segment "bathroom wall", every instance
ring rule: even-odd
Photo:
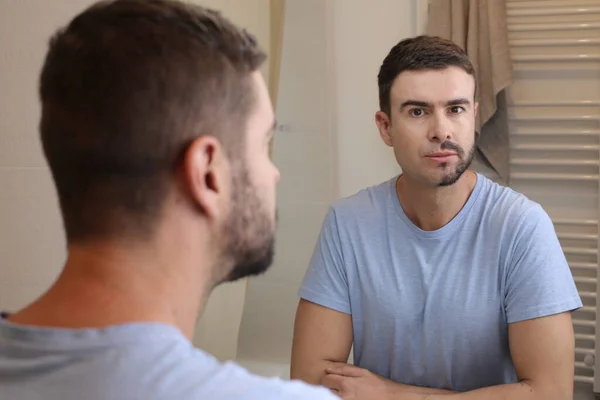
[[[55,192],[46,164],[42,156],[37,127],[40,112],[37,97],[38,78],[48,39],[55,29],[73,15],[91,3],[89,0],[48,1],[40,0],[0,0],[0,87],[2,91],[0,98],[0,222],[0,309],[14,310],[28,303],[45,290],[59,272],[65,256],[65,245]]]
[[[293,322],[297,301],[297,291],[304,275],[325,213],[333,200],[389,178],[400,171],[391,152],[380,140],[374,121],[374,113],[378,109],[376,78],[379,66],[389,50],[397,41],[414,33],[417,0],[287,0],[282,64],[277,117],[281,125],[274,142],[273,157],[281,171],[282,178],[278,188],[279,222],[275,263],[270,272],[260,278],[249,281],[239,337],[238,359],[250,368],[270,374],[274,371],[286,371],[291,349]]]
[[[331,72],[330,79],[335,79],[334,104],[335,104],[334,117],[337,124],[335,131],[338,140],[337,149],[338,196],[347,196],[367,186],[376,184],[401,172],[391,149],[384,145],[376,128],[374,115],[378,108],[377,73],[382,61],[392,47],[403,38],[413,35],[416,29],[415,14],[418,0],[379,0],[373,1],[363,0],[341,1],[332,2],[333,38],[334,43],[332,56],[336,66]]]
[[[37,96],[38,77],[49,37],[60,26],[64,24],[78,12],[93,3],[93,0],[0,0],[0,112],[0,222],[0,310],[15,310],[25,305],[43,292],[57,276],[65,259],[65,242],[54,187],[40,148],[37,126],[40,113]],[[239,326],[246,292],[246,280],[221,286],[215,290],[199,323],[194,343],[222,359],[232,359],[236,357]],[[194,0],[194,2],[220,10],[235,22],[255,34],[263,50],[268,51],[269,29],[269,0]],[[268,62],[261,71],[268,78]]]

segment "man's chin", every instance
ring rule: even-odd
[[[236,266],[230,273],[223,282],[234,282],[241,279],[259,276],[265,273],[270,269],[271,265],[269,264],[255,264],[251,265],[244,265]]]
[[[455,170],[451,172],[445,174],[441,177],[439,178],[438,182],[438,186],[441,187],[446,187],[451,186],[458,182],[462,176],[463,176],[466,171],[461,169],[462,170]]]
[[[244,257],[240,257],[240,261],[237,262],[226,277],[220,282],[233,282],[245,278],[258,276],[267,272],[273,264],[274,254],[274,243],[272,243],[266,251],[259,255],[255,254],[249,254]]]

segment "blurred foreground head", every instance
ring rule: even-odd
[[[275,220],[275,188],[279,175],[269,156],[269,144],[274,123],[272,107],[265,84],[258,70],[265,59],[253,36],[235,26],[215,11],[171,0],[118,0],[100,2],[83,11],[51,39],[40,82],[42,113],[40,128],[43,149],[55,182],[69,246],[97,241],[116,241],[150,245],[178,239],[166,235],[173,225],[184,222],[216,249],[210,272],[215,283],[264,272],[272,262]]]

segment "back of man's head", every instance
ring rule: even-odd
[[[174,184],[173,175],[187,145],[200,135],[211,135],[219,138],[229,158],[237,157],[244,145],[244,135],[237,135],[254,102],[251,73],[257,70],[265,57],[252,36],[234,26],[217,13],[200,7],[169,0],[116,0],[97,3],[77,16],[67,27],[52,38],[40,81],[42,116],[40,128],[43,149],[55,181],[68,240],[72,242],[118,234],[146,235],[151,232],[169,192]]]

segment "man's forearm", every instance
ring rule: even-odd
[[[530,382],[523,381],[523,382],[488,387],[465,392],[449,394],[425,394],[420,397],[415,397],[415,400],[500,400],[572,400],[572,393],[565,393],[558,390],[556,391],[546,390],[542,393],[540,390],[536,390]]]
[[[363,399],[376,398],[390,400],[521,400],[573,400],[572,380],[560,379],[546,379],[542,381],[523,380],[517,383],[500,385],[463,392],[414,386],[396,382],[362,368],[343,363],[334,363],[333,367],[327,368],[325,379],[325,386],[347,393],[352,393],[352,398]]]
[[[450,390],[433,388],[414,386],[404,384],[393,381],[387,379],[388,383],[398,395],[399,398],[402,394],[406,394],[407,392],[421,394],[427,394],[431,395],[435,394],[446,395],[458,393],[457,392]]]

